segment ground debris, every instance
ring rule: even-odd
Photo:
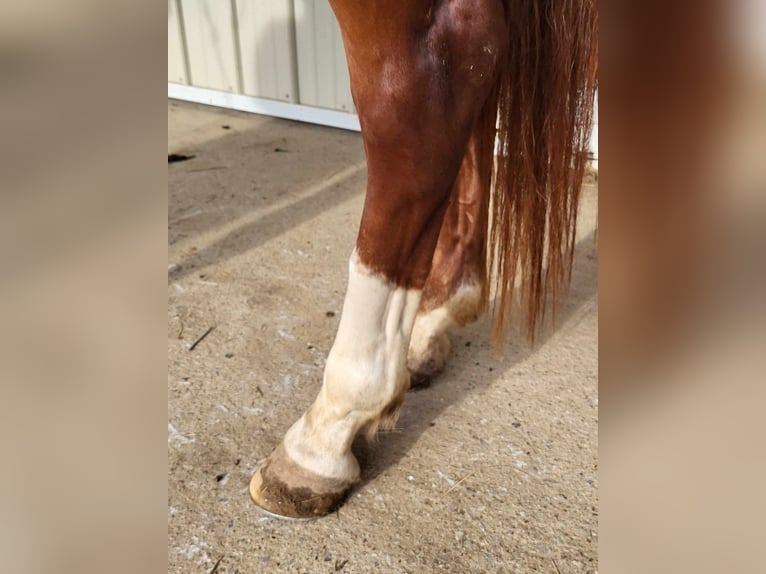
[[[168,163],[172,163],[186,161],[192,159],[197,156],[192,155],[178,154],[172,153],[174,154],[168,154]]]
[[[210,573],[208,574],[215,574],[217,571],[220,564],[222,560],[225,555],[222,555],[216,562],[210,571]]]
[[[473,471],[471,471],[462,478],[453,484],[448,490],[443,493],[445,495],[450,493],[451,492],[473,474]]]
[[[209,327],[205,332],[190,345],[189,350],[189,351],[193,351],[199,343],[203,340],[214,330],[215,326],[214,324],[213,326]]]

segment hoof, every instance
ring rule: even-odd
[[[351,484],[335,479],[319,476],[300,467],[288,457],[281,444],[268,458],[252,477],[250,484],[250,495],[255,504],[268,514],[279,518],[298,519],[308,519],[321,517],[334,511],[344,500]]]
[[[410,372],[410,386],[409,390],[415,391],[425,389],[429,387],[431,383],[431,376],[416,372]]]
[[[412,389],[427,388],[430,384],[432,378],[442,372],[446,364],[451,348],[450,339],[446,333],[442,333],[429,338],[425,346],[414,345],[410,347],[407,364],[410,375],[410,385]]]

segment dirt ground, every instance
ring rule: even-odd
[[[453,353],[446,371],[428,389],[409,393],[397,428],[372,445],[356,444],[364,478],[337,514],[311,522],[289,522],[266,517],[249,501],[248,484],[252,474],[319,390],[324,362],[336,332],[345,289],[348,258],[352,251],[362,206],[365,178],[363,145],[358,133],[171,101],[168,105],[168,152],[195,157],[169,164],[168,368],[168,572],[186,573],[333,572],[466,572],[571,574],[597,572],[597,431],[598,427],[596,189],[587,186],[582,205],[572,289],[559,312],[555,328],[547,330],[533,349],[514,336],[501,355],[491,348],[489,318],[453,335]]]

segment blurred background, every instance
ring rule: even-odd
[[[735,2],[611,3],[600,10],[600,215],[599,242],[600,338],[600,565],[603,572],[736,572],[759,569],[758,549],[764,528],[764,421],[757,411],[765,399],[766,288],[766,48],[766,2],[745,0]]]

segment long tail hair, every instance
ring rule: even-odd
[[[523,314],[522,325],[532,342],[545,313],[546,301],[552,301],[554,319],[557,299],[569,285],[574,250],[575,228],[579,196],[587,155],[587,143],[592,123],[597,64],[597,0],[504,0],[510,47],[482,122],[488,139],[497,137],[497,156],[492,169],[491,219],[487,250],[488,271],[495,276],[496,341],[501,339],[515,289],[516,278],[520,276],[520,303]]]

